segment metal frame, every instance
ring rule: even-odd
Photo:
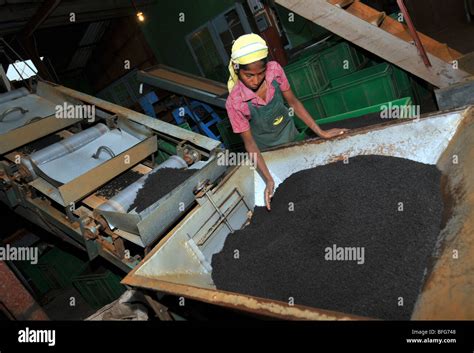
[[[107,112],[115,114],[126,118],[152,130],[156,133],[162,134],[171,138],[182,140],[186,140],[195,145],[207,151],[212,151],[220,146],[220,142],[207,137],[162,121],[123,107],[119,106],[115,104],[68,88],[63,86],[56,86],[55,89],[69,97],[94,105],[98,108]]]
[[[139,71],[137,75],[138,80],[149,85],[168,91],[194,99],[216,106],[221,108],[225,108],[226,98],[219,97],[214,94],[201,90],[185,86],[177,82],[168,81],[155,76],[146,71]]]

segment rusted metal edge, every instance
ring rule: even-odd
[[[121,283],[128,285],[172,294],[213,304],[268,317],[287,320],[325,320],[329,321],[338,320],[374,320],[374,319],[332,311],[317,309],[299,305],[291,306],[282,302],[217,290],[213,290],[171,283],[155,279],[146,278],[135,274],[135,270],[132,270],[124,279]]]
[[[424,114],[417,118],[392,119],[389,121],[377,124],[359,128],[349,130],[349,131],[341,136],[335,137],[329,140],[317,137],[301,141],[288,143],[270,148],[263,151],[262,153],[268,152],[295,146],[300,146],[310,144],[318,144],[330,141],[344,139],[355,135],[362,134],[373,131],[382,130],[388,126],[402,124],[408,124],[414,121],[428,119],[436,117],[443,115],[456,113],[463,114],[471,108],[473,108],[474,106],[467,106],[467,107],[435,112]]]
[[[421,292],[417,300],[412,316],[412,320],[474,320],[474,307],[473,303],[474,289],[472,278],[474,251],[474,184],[473,165],[474,147],[471,140],[474,135],[474,106],[470,106],[463,114],[463,118],[449,144],[437,162],[437,166],[447,178],[445,193],[447,199],[445,219],[446,223],[440,234],[439,247],[435,256],[436,261],[428,273]],[[452,160],[456,154],[459,160],[456,165]],[[459,254],[457,258],[454,251]]]

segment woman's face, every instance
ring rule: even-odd
[[[265,78],[266,68],[266,64],[262,61],[258,61],[247,65],[248,66],[244,69],[241,68],[239,71],[239,78],[244,84],[248,88],[255,92],[258,90]]]

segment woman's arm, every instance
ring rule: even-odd
[[[247,130],[247,131],[240,133],[245,145],[246,150],[251,156],[255,156],[257,158],[251,158],[252,161],[256,162],[256,168],[260,171],[264,178],[266,183],[265,194],[265,201],[267,209],[271,211],[270,203],[274,190],[274,181],[265,162],[255,141],[251,133],[251,130]]]
[[[298,118],[299,118],[317,135],[325,139],[340,135],[349,130],[347,129],[332,129],[327,131],[323,130],[317,125],[315,121],[307,111],[303,105],[294,94],[290,88],[289,90],[281,92],[288,103],[294,110]]]

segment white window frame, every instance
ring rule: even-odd
[[[226,67],[230,59],[230,53],[227,53],[221,39],[220,38],[218,28],[217,30],[216,25],[219,21],[223,21],[225,18],[225,14],[232,10],[236,10],[245,33],[252,33],[252,30],[243,7],[242,4],[236,3],[235,6],[230,7],[203,25],[199,27],[185,37],[187,45],[200,72],[201,76],[205,76],[204,72],[194,51],[191,44],[191,38],[195,33],[200,31],[204,28],[208,27],[207,28],[216,47],[222,62]]]

